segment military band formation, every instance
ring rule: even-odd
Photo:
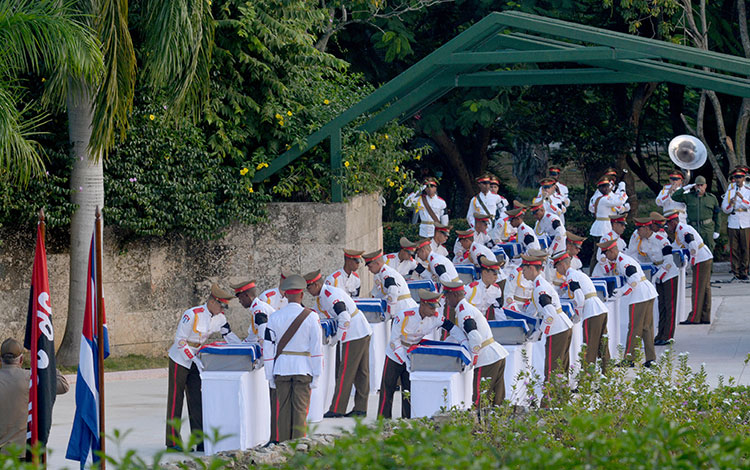
[[[420,241],[401,238],[399,252],[387,254],[378,249],[363,251],[344,249],[343,268],[326,276],[317,269],[303,276],[282,270],[278,287],[263,291],[250,279],[231,285],[233,294],[213,285],[208,301],[183,313],[170,351],[168,420],[181,416],[183,395],[187,397],[191,429],[202,430],[200,374],[203,367],[197,353],[212,333],[220,333],[227,342],[260,342],[266,376],[270,387],[271,441],[276,442],[303,436],[311,392],[318,384],[323,366],[321,319],[336,319],[338,326],[335,392],[325,417],[366,416],[369,391],[369,361],[372,327],[353,299],[362,296],[359,269],[362,262],[375,279],[370,296],[385,299],[390,330],[377,407],[379,417],[391,418],[395,391],[410,391],[410,351],[424,339],[438,339],[467,346],[473,362],[473,404],[478,405],[480,381],[487,379],[494,405],[505,400],[504,369],[508,351],[494,339],[488,321],[506,319],[506,309],[538,318],[540,324],[529,340],[544,342],[544,380],[554,373],[567,373],[573,323],[582,322],[586,362],[595,363],[603,370],[611,365],[606,341],[608,308],[597,293],[591,277],[623,276],[626,282],[610,295],[627,307],[629,326],[623,360],[615,365],[634,366],[635,348],[642,344],[647,368],[656,360],[655,347],[674,340],[679,269],[672,250],[687,248],[690,255],[692,309],[683,325],[710,324],[712,252],[718,229],[718,211],[727,213],[732,272],[738,280],[748,280],[750,219],[750,190],[744,184],[750,168],[736,168],[731,174],[732,181],[720,205],[706,189],[706,180],[700,176],[685,186],[683,173],[675,170],[655,201],[664,211],[633,218],[636,228],[628,241],[623,239],[629,208],[625,182],[616,182],[617,172],[610,168],[600,179],[587,207],[594,219],[587,236],[565,230],[565,213],[570,203],[567,187],[557,179],[562,169],[552,166],[531,203],[509,202],[499,193],[499,180],[489,173],[477,179],[480,192],[472,198],[466,216],[470,230],[458,230],[452,260],[445,244],[452,229],[435,178],[427,177],[420,191],[410,195],[405,202],[418,215]],[[231,330],[223,312],[235,296],[252,318],[246,339],[240,340]],[[595,238],[597,250],[587,275],[578,256],[586,236]],[[432,280],[438,290],[418,290],[418,301],[412,297],[407,280]],[[474,265],[479,279],[464,286],[456,265]],[[166,445],[175,448],[179,431],[167,425]],[[409,393],[401,393],[401,416],[410,417]],[[576,310],[572,318],[563,312],[560,297],[571,300]],[[520,250],[511,254],[492,247],[515,242]],[[640,263],[650,263],[657,269],[649,281]],[[653,304],[658,297],[658,331],[654,331]],[[347,412],[353,387],[355,391],[353,408]]]

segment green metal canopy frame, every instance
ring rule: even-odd
[[[342,171],[342,128],[364,114],[373,116],[358,129],[373,133],[394,119],[407,119],[456,88],[543,85],[603,84],[665,81],[742,97],[750,97],[750,59],[728,55],[520,12],[496,12],[487,16],[433,52],[307,137],[305,145],[293,147],[271,162],[269,166],[255,174],[254,182],[262,182],[326,139],[330,139],[330,164],[334,176]],[[522,70],[518,71],[482,71],[486,66],[506,64],[553,62],[579,65],[575,68]],[[343,189],[337,180],[332,185],[332,201],[343,201]]]

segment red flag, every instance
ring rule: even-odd
[[[37,232],[37,237],[31,284],[24,346],[30,351],[31,374],[29,400],[29,424],[27,439],[32,447],[39,441],[46,446],[52,421],[52,411],[56,396],[56,369],[54,345],[54,333],[52,321],[46,253],[43,222],[39,222]]]

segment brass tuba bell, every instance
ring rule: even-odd
[[[690,180],[690,170],[698,169],[705,164],[707,157],[707,151],[705,146],[702,141],[695,137],[690,135],[679,135],[672,139],[668,146],[668,150],[669,156],[673,163],[686,171],[686,181]]]

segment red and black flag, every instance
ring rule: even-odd
[[[29,304],[24,345],[30,352],[31,374],[29,400],[29,411],[27,441],[33,447],[39,442],[46,446],[51,426],[53,405],[56,397],[56,369],[54,343],[54,332],[52,321],[46,253],[44,237],[44,221],[38,223],[36,247],[32,275]]]

